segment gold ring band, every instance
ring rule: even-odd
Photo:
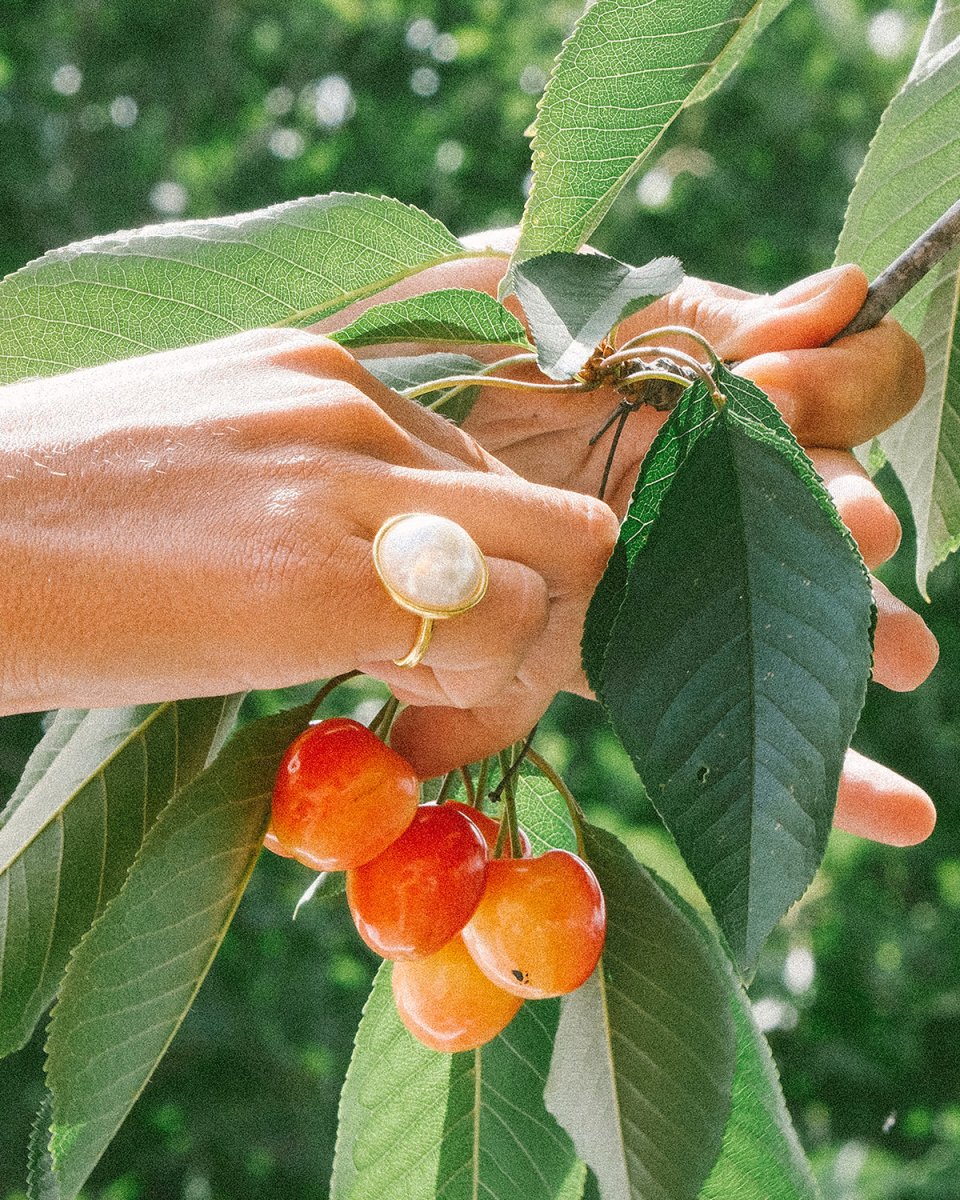
[[[375,535],[372,550],[374,567],[383,586],[396,604],[422,618],[415,640],[408,653],[393,662],[400,667],[412,667],[421,663],[429,648],[434,622],[464,614],[481,601],[488,587],[489,575],[485,557],[465,529],[449,519],[426,513],[399,513],[387,519]]]

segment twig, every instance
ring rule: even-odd
[[[831,340],[830,344],[844,337],[873,328],[952,248],[960,243],[960,200],[958,200],[926,231],[874,280],[868,290],[864,304],[852,321]]]

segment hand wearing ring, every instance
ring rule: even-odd
[[[463,614],[478,604],[486,592],[489,576],[484,556],[466,530],[450,519],[427,513],[402,513],[389,518],[378,530],[372,548],[374,566],[381,581],[392,599],[403,608],[419,616],[421,621],[414,644],[406,654],[393,662],[400,667],[414,667],[422,661],[429,648],[434,622]]]

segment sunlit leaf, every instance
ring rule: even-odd
[[[514,346],[526,350],[532,349],[522,323],[496,299],[484,292],[466,289],[446,289],[373,306],[344,328],[331,332],[328,336],[342,345],[352,349],[371,345],[420,341],[438,344],[493,344]]]
[[[620,321],[678,286],[683,277],[682,264],[674,257],[659,258],[640,267],[634,267],[604,255],[561,253],[557,252],[526,260],[519,265],[513,275],[513,285],[529,322],[537,347],[538,363],[546,375],[557,380],[571,378],[582,368],[601,341]]]
[[[274,776],[285,749],[307,723],[315,705],[311,704],[248,724],[237,733],[214,762],[168,804],[148,834],[121,890],[73,953],[51,1020],[47,1045],[47,1079],[54,1102],[50,1145],[53,1167],[63,1200],[74,1198],[175,1036],[212,962],[249,879],[267,824]]]
[[[729,1112],[735,1053],[734,1034],[724,973],[684,914],[616,839],[601,830],[587,829],[587,852],[607,903],[607,939],[600,968],[582,987],[564,999],[545,1103],[568,1132],[597,1179],[601,1200],[694,1200],[718,1157]]]
[[[940,1],[910,78],[886,110],[853,190],[837,250],[836,262],[858,262],[872,278],[892,261],[960,197],[960,10],[955,3]],[[960,544],[960,246],[929,273],[893,310],[893,314],[920,343],[926,360],[926,383],[922,399],[913,411],[880,437],[880,444],[908,493],[917,531],[917,583],[925,595],[928,573]]]
[[[366,1005],[341,1100],[331,1200],[378,1200],[395,1196],[410,1200],[474,1200],[478,1196],[499,1200],[580,1200],[585,1172],[566,1136],[543,1106],[543,1093],[558,1015],[557,1001],[528,1002],[500,1037],[476,1051],[445,1055],[425,1048],[408,1033],[397,1016],[390,986],[390,964],[383,965]]]
[[[562,49],[541,101],[533,136],[533,183],[524,213],[514,262],[556,250],[576,250],[585,242],[664,131],[683,108],[709,92],[740,59],[754,36],[782,6],[779,0],[695,0],[686,4],[636,3],[631,0],[597,0],[585,12]]]
[[[631,563],[625,593],[612,627],[592,634],[607,649],[600,692],[613,724],[743,968],[751,966],[771,929],[811,882],[826,845],[843,757],[857,722],[870,670],[871,590],[860,558],[812,467],[769,401],[750,383],[721,370],[717,379],[729,402],[717,410],[697,384],[660,431],[658,452],[645,462],[622,534]],[[672,479],[659,471],[670,453],[677,459]]]
[[[32,755],[0,831],[0,1053],[9,1053],[23,1044],[54,997],[73,947],[121,886],[147,831],[176,791],[202,770],[221,733],[237,714],[237,696],[87,712],[70,710],[58,715]]]
[[[383,197],[334,193],[279,204],[251,213],[213,219],[174,222],[98,237],[50,252],[0,282],[0,384],[31,376],[49,375],[158,350],[189,345],[231,333],[279,323],[300,324],[317,321],[431,264],[472,255],[437,221],[417,209]]]

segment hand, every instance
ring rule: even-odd
[[[913,407],[923,390],[923,360],[917,344],[888,318],[876,328],[820,349],[846,325],[863,302],[868,281],[857,267],[849,266],[826,271],[771,296],[758,296],[730,287],[687,278],[678,290],[624,322],[619,341],[660,325],[683,324],[700,331],[723,358],[738,362],[737,372],[752,379],[772,397],[811,457],[871,569],[894,554],[900,539],[900,523],[849,449],[882,432]],[[465,426],[489,451],[527,478],[571,490],[596,493],[609,449],[606,437],[592,448],[587,443],[617,403],[609,388],[583,393],[536,394],[485,387]],[[838,827],[900,845],[922,840],[932,831],[935,814],[928,797],[907,780],[851,751],[842,778],[835,821]],[[874,579],[878,616],[875,644],[874,680],[894,690],[910,691],[925,679],[937,661],[937,644],[921,619]],[[619,516],[625,512],[639,464],[666,416],[644,408],[628,420],[606,496]],[[440,287],[473,287],[495,294],[505,266],[504,259],[480,258],[436,268],[396,286],[377,300],[390,299]],[[396,726],[398,744],[415,744],[425,724],[454,719],[446,713],[407,711]],[[514,377],[538,378],[535,369],[513,369]],[[690,342],[671,343],[690,353]]]
[[[138,358],[4,389],[0,452],[5,570],[0,586],[0,711],[120,705],[294,684],[358,668],[400,685],[411,702],[454,710],[469,731],[471,711],[505,693],[514,698],[516,717],[460,744],[446,728],[424,728],[415,759],[465,761],[498,749],[531,725],[558,689],[573,685],[584,611],[618,533],[615,515],[600,501],[531,483],[516,476],[450,423],[384,388],[341,347],[304,331],[261,330],[186,349]],[[420,509],[450,517],[468,529],[487,557],[491,579],[484,602],[464,616],[438,623],[425,665],[404,672],[391,663],[411,647],[420,621],[390,600],[372,569],[371,538],[388,515]]]

